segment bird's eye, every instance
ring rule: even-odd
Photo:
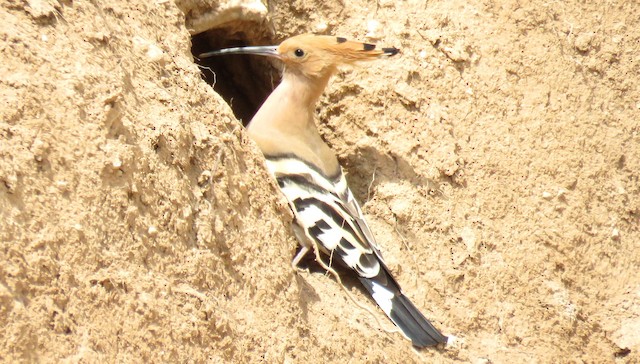
[[[299,58],[303,57],[305,54],[305,52],[301,49],[296,49],[294,52],[295,56]]]

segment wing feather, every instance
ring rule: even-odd
[[[270,172],[275,176],[279,186],[288,200],[296,218],[296,223],[309,232],[311,236],[325,253],[339,256],[344,264],[358,272],[361,276],[371,278],[379,274],[383,260],[374,239],[365,221],[360,208],[347,185],[344,175],[341,170],[334,178],[329,178],[300,160],[293,158],[266,159]]]

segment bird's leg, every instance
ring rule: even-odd
[[[297,239],[301,245],[301,249],[292,260],[291,265],[293,269],[299,272],[308,272],[308,269],[302,269],[298,266],[300,262],[311,250],[311,242],[309,242],[307,236],[303,232],[301,227],[294,223],[292,227]]]
[[[293,259],[291,263],[291,265],[293,269],[301,272],[306,271],[308,271],[306,269],[302,269],[298,266],[303,257],[310,251],[310,248],[306,246],[302,246],[301,250],[298,253]]]

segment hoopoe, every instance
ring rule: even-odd
[[[395,55],[400,51],[395,48],[379,48],[375,45],[352,41],[339,37],[305,34],[288,38],[278,46],[262,46],[231,48],[204,53],[199,57],[230,54],[251,54],[275,57],[284,63],[282,80],[257,112],[248,125],[247,132],[264,154],[267,166],[289,203],[295,218],[293,230],[302,246],[292,263],[295,268],[305,255],[316,247],[336,261],[354,271],[363,285],[387,316],[416,347],[425,347],[447,342],[447,338],[432,325],[403,293],[384,262],[380,251],[358,204],[348,186],[342,169],[334,153],[322,139],[315,124],[314,109],[318,100],[338,66]]]

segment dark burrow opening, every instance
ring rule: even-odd
[[[252,55],[233,55],[215,56],[200,60],[197,55],[209,51],[232,47],[260,45],[275,45],[274,40],[261,31],[259,24],[239,22],[235,23],[228,23],[222,28],[215,28],[192,36],[192,53],[196,62],[200,67],[203,78],[229,104],[237,118],[246,126],[276,85],[280,82],[280,65],[267,57]]]

